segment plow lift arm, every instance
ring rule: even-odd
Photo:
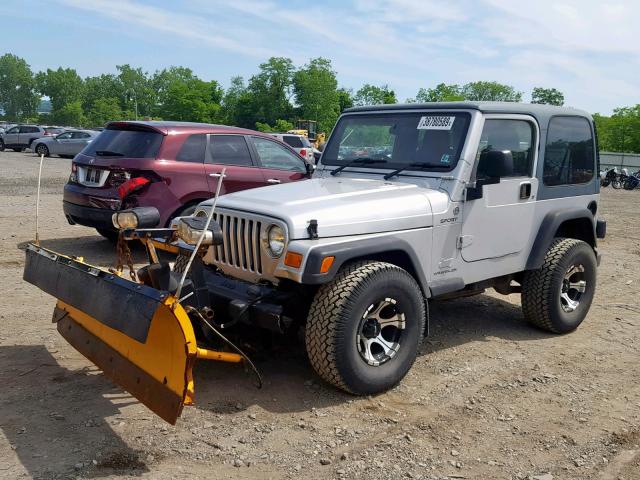
[[[23,279],[58,299],[52,317],[60,334],[76,349],[102,370],[105,375],[170,424],[175,424],[185,405],[191,405],[194,400],[194,385],[192,370],[197,359],[212,360],[236,363],[248,358],[236,347],[238,353],[209,350],[198,345],[189,312],[208,322],[196,309],[187,305],[183,306],[178,295],[185,283],[186,275],[182,275],[177,289],[168,286],[175,286],[175,273],[171,272],[173,280],[161,285],[150,285],[148,281],[137,282],[124,278],[120,272],[109,271],[85,263],[82,258],[63,255],[44,248],[37,242],[27,245]],[[182,234],[192,240],[197,236],[197,241],[191,259],[195,256],[199,248],[219,244],[222,238],[219,226],[215,222],[210,225],[214,204],[206,224],[202,225],[202,219],[187,216],[182,233],[178,230],[155,228],[159,216],[152,206],[114,213],[114,225],[120,228],[121,242],[125,237],[141,239],[147,246],[151,265],[143,268],[151,277],[149,270],[161,268],[150,236],[170,239]],[[165,289],[156,286],[170,287]]]

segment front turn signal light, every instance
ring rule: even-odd
[[[321,264],[320,271],[320,273],[324,274],[328,272],[332,266],[335,259],[335,257],[333,256],[329,256],[324,258]]]
[[[301,254],[293,252],[287,252],[287,253],[285,257],[284,264],[290,267],[296,268],[300,268],[302,264],[303,256]]]

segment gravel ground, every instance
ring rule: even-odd
[[[413,368],[401,385],[386,394],[367,398],[352,398],[322,383],[311,370],[300,344],[264,347],[253,353],[266,381],[263,390],[255,389],[252,377],[240,367],[200,361],[195,369],[197,406],[186,408],[176,427],[167,425],[113,384],[59,336],[51,322],[54,299],[21,280],[25,243],[34,237],[35,186],[39,161],[30,153],[1,152],[0,157],[0,270],[7,289],[0,302],[0,478],[206,478],[273,479],[304,478],[543,479],[640,479],[640,371],[638,367],[640,331],[640,274],[637,270],[640,253],[640,192],[603,190],[601,211],[609,223],[608,239],[600,244],[605,257],[599,271],[599,289],[589,316],[579,330],[567,336],[552,336],[525,324],[516,294],[505,298],[492,292],[471,298],[431,304],[431,331]],[[62,214],[61,191],[70,169],[69,160],[48,157],[44,166],[41,230],[44,245],[106,267],[116,259],[112,245],[88,228],[68,225]]]

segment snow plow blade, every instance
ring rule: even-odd
[[[194,388],[191,370],[198,356],[215,353],[198,349],[191,321],[185,311],[170,294],[125,279],[96,267],[86,264],[80,259],[70,258],[29,243],[26,252],[24,279],[58,299],[53,318],[61,335],[75,348],[102,370],[107,377],[127,391],[168,423],[175,424],[184,406],[193,403]],[[232,355],[219,352],[232,358],[216,358],[227,361],[240,361]]]

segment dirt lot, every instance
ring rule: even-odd
[[[412,371],[397,389],[374,398],[353,398],[327,386],[314,375],[300,346],[262,352],[255,358],[267,382],[262,390],[255,389],[252,378],[241,367],[202,362],[195,367],[197,405],[186,409],[176,428],[168,426],[108,380],[59,336],[51,322],[54,299],[22,281],[23,243],[33,238],[37,160],[31,153],[0,153],[0,271],[6,289],[0,300],[0,478],[236,478],[243,479],[282,478],[567,479],[640,479],[640,272],[640,192],[613,191],[610,187],[603,192],[602,212],[609,222],[608,239],[600,245],[605,257],[599,272],[599,289],[588,319],[577,332],[564,336],[551,336],[524,324],[517,295],[506,298],[493,293],[467,299],[431,304],[431,332]],[[45,245],[107,267],[114,259],[113,247],[89,228],[68,226],[61,212],[61,191],[69,171],[69,160],[46,158],[43,186],[41,232]]]

